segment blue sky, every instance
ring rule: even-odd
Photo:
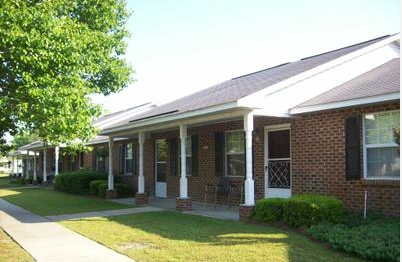
[[[400,0],[339,0],[335,1],[315,0],[248,1],[206,0],[154,0],[150,1],[138,0],[128,0],[128,8],[134,12],[126,25],[132,34],[128,42],[126,58],[132,65],[136,72],[134,76],[136,81],[120,93],[106,97],[96,96],[93,100],[103,104],[108,111],[112,112],[151,101],[160,103],[164,103],[232,78],[283,63],[350,45],[388,34],[398,33],[400,29]]]

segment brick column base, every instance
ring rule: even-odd
[[[48,181],[43,181],[41,185],[45,187],[47,187],[49,185]]]
[[[117,197],[117,191],[114,189],[110,190],[107,190],[106,193],[106,198],[109,199],[116,199]]]
[[[176,198],[176,210],[179,211],[191,211],[192,209],[192,199],[190,198]]]
[[[241,204],[239,207],[239,215],[240,221],[245,221],[245,222],[249,220],[251,215],[255,208],[255,206],[253,205],[249,205]]]
[[[147,205],[148,201],[147,195],[144,193],[136,193],[135,198],[135,204],[138,205],[142,206]]]
[[[32,183],[34,185],[38,185],[38,181],[37,180],[33,180]]]

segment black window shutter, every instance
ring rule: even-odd
[[[123,160],[122,160],[124,156],[123,155],[123,145],[121,144],[120,143],[119,148],[119,173],[122,174],[123,172]]]
[[[192,164],[192,174],[193,176],[197,176],[198,174],[198,136],[196,135],[192,135],[191,138],[192,148],[191,146],[192,152],[192,160],[191,158]]]
[[[137,175],[137,148],[136,143],[132,143],[132,159],[133,163],[132,172],[133,175]]]
[[[126,164],[126,156],[125,152],[126,148],[126,144],[121,144],[120,147],[120,158],[119,156],[120,162],[120,174],[123,174],[124,172],[124,168]]]
[[[353,180],[360,179],[361,175],[361,166],[360,159],[361,161],[360,150],[360,122],[361,124],[360,116],[354,116],[346,119],[345,124],[345,143],[346,149],[345,147],[346,153],[346,180]]]
[[[178,139],[176,138],[172,138],[169,140],[170,152],[170,175],[175,176],[177,175],[178,169]]]
[[[215,172],[216,176],[223,176],[224,174],[224,162],[225,153],[224,155],[225,147],[225,136],[224,132],[215,132]]]

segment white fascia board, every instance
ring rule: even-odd
[[[378,103],[399,100],[400,98],[400,92],[396,93],[393,93],[375,96],[350,100],[317,105],[308,106],[304,107],[293,108],[289,111],[291,115],[307,113],[335,109],[350,107]]]
[[[109,137],[106,138],[101,140],[94,141],[90,141],[84,144],[87,145],[93,145],[107,143],[109,142]],[[121,141],[128,140],[128,138],[114,138],[113,141],[116,142]]]
[[[399,49],[394,45],[389,45],[394,42],[398,42],[400,38],[400,34],[398,34],[363,48],[349,54],[345,55],[297,75],[263,89],[238,100],[238,105],[241,107],[263,107],[270,106],[266,104],[265,98],[282,90],[318,75],[331,69],[344,64],[350,61],[381,48],[388,46],[387,50],[379,53],[385,53],[385,57],[379,57],[375,67],[366,65],[366,70],[371,68],[372,69],[383,62],[399,57]],[[315,96],[321,93],[316,92]],[[292,106],[287,107],[291,108]]]
[[[237,108],[238,106],[237,102],[230,102],[224,104],[218,105],[197,110],[189,111],[181,113],[173,113],[168,115],[164,115],[147,119],[140,120],[124,125],[108,129],[107,128],[100,132],[101,135],[106,135],[114,133],[128,130],[133,129],[145,128],[152,125],[168,122],[175,121],[182,121],[186,119],[200,116],[213,113],[230,109]]]
[[[114,116],[110,118],[94,124],[94,126],[100,128],[100,129],[104,129],[118,122],[123,120],[128,119],[134,116],[145,112],[157,106],[153,103],[149,103],[137,108],[135,108],[119,114],[118,113]]]

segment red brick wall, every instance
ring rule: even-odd
[[[292,125],[291,137],[292,147],[292,161],[293,193],[315,192],[325,194],[334,195],[340,198],[349,210],[363,210],[364,202],[364,190],[368,190],[368,209],[391,215],[399,215],[399,181],[376,181],[370,180],[346,181],[345,176],[345,137],[344,122],[346,117],[357,115],[399,109],[399,103],[388,105],[380,105],[364,107],[356,109],[351,109],[306,115],[293,120]]]
[[[291,123],[292,193],[294,194],[310,192],[338,196],[349,210],[363,210],[364,189],[368,191],[368,209],[391,215],[399,215],[399,181],[345,181],[345,144],[344,122],[346,117],[359,114],[398,109],[399,103],[387,106],[371,106],[363,108],[312,114],[290,118],[254,117],[253,151],[255,190],[255,199],[264,198],[265,190],[264,157],[264,126],[286,123]],[[188,176],[188,195],[196,201],[204,201],[205,183],[218,183],[219,177],[215,176],[214,141],[214,132],[243,129],[243,124],[241,120],[189,128],[188,135],[199,135],[199,163],[198,176]],[[154,134],[145,142],[144,170],[146,179],[146,188],[153,196],[155,188],[154,145],[155,139],[167,139],[179,136],[178,130]],[[173,177],[170,173],[170,161],[168,161],[167,188],[167,198],[174,198],[179,196],[179,175]],[[244,178],[232,178],[242,184]],[[211,195],[209,201],[213,200]]]

